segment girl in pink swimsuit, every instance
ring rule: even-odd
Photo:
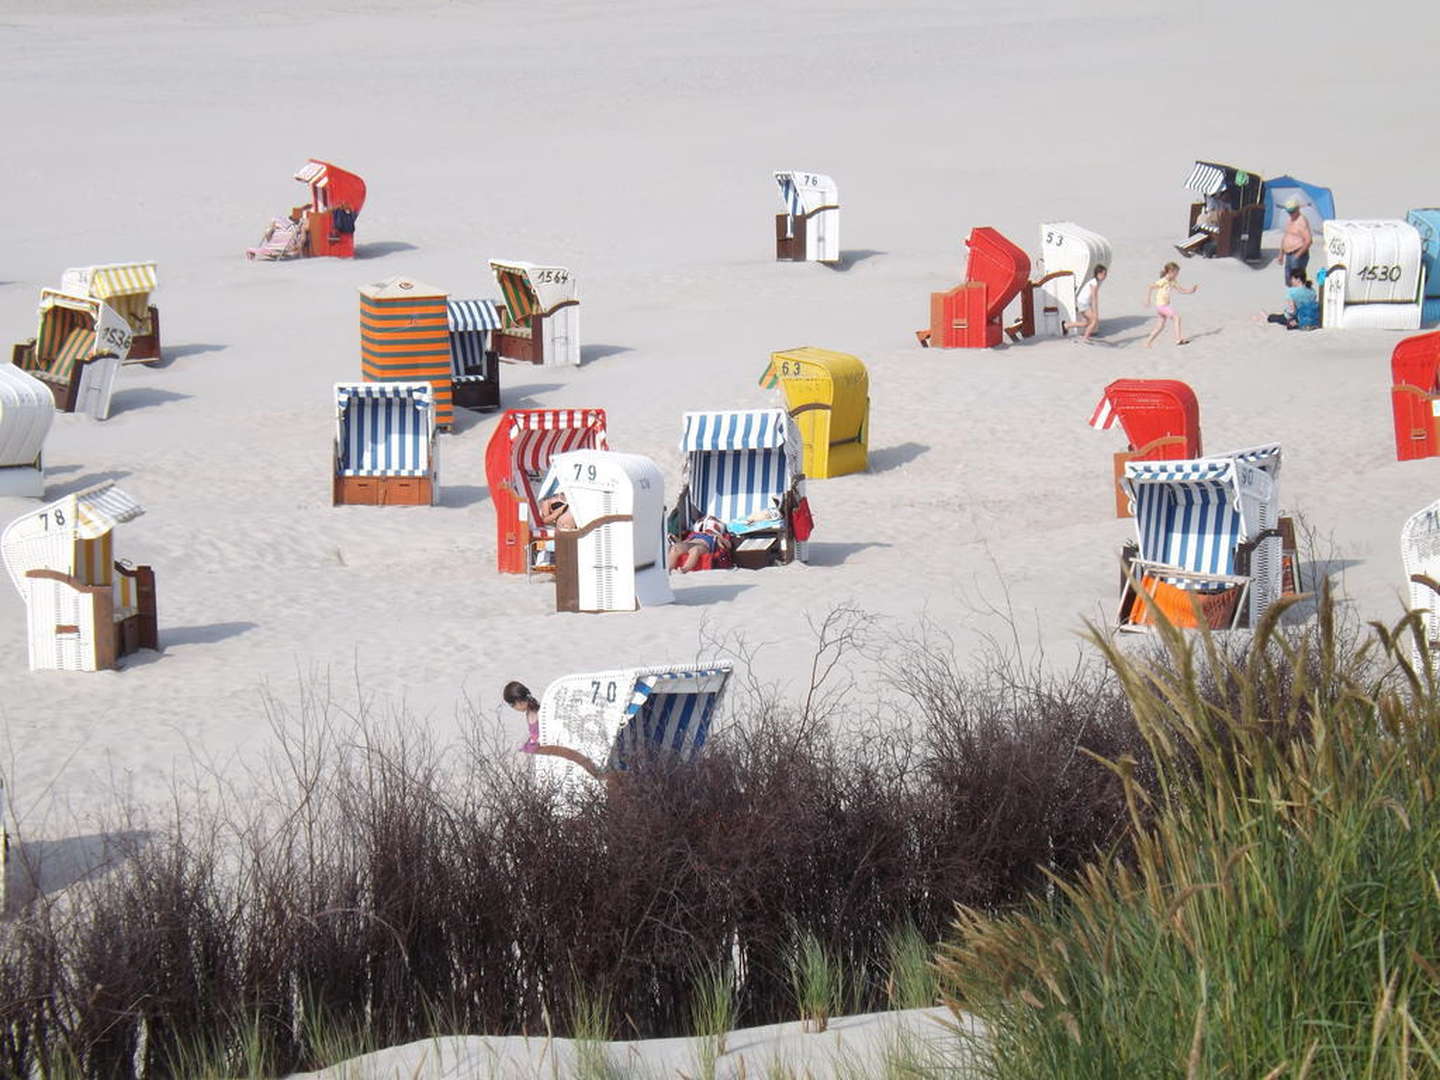
[[[1188,295],[1198,291],[1198,285],[1188,287],[1178,284],[1179,264],[1169,261],[1163,268],[1160,278],[1150,285],[1147,291],[1146,306],[1150,306],[1152,296],[1158,319],[1157,325],[1146,342],[1146,346],[1150,347],[1163,330],[1168,320],[1174,319],[1177,346],[1190,343],[1182,335],[1182,326],[1180,317],[1170,305],[1170,298],[1172,289]]]

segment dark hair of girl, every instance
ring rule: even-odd
[[[525,685],[517,681],[512,681],[506,684],[502,692],[502,697],[505,703],[512,706],[523,703],[526,705],[527,709],[538,710],[540,705]]]

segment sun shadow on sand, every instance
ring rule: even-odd
[[[807,564],[813,566],[837,566],[845,562],[849,556],[869,548],[890,548],[891,544],[880,542],[864,542],[844,543],[811,541],[808,546]]]
[[[247,621],[234,621],[190,626],[168,627],[163,624],[159,627],[160,651],[145,649],[124,656],[120,662],[122,668],[147,666],[165,659],[171,649],[193,645],[209,645],[243,634],[257,628],[259,624]]]
[[[742,592],[755,587],[751,584],[742,584],[682,586],[674,589],[675,602],[680,605],[695,606],[733,601]]]
[[[457,405],[453,410],[452,423],[450,431],[451,436],[458,436],[481,424],[497,415],[500,409],[482,410],[472,409]]]
[[[111,416],[138,411],[159,405],[189,399],[193,395],[157,388],[144,387],[121,390],[114,395]]]
[[[148,366],[159,367],[167,367],[175,360],[191,356],[214,352],[222,351],[230,347],[225,344],[192,343],[178,346],[167,346],[162,349],[161,360]]]
[[[108,470],[103,472],[89,473],[63,484],[47,486],[45,496],[48,500],[53,501],[106,481],[119,481],[131,475],[128,470]],[[79,466],[67,466],[47,471],[52,473],[76,470]]]
[[[1325,581],[1341,577],[1348,568],[1361,565],[1364,560],[1336,558],[1305,561],[1300,562],[1301,599],[1284,612],[1280,620],[1282,624],[1293,625],[1313,619],[1317,612],[1321,588]]]
[[[127,831],[117,833],[84,835],[53,841],[22,842],[14,845],[9,857],[7,907],[12,910],[31,902],[39,896],[60,891],[135,854],[149,842],[151,834],[143,831]]]
[[[851,250],[842,250],[838,260],[821,264],[836,272],[845,272],[855,265],[873,257],[889,254],[885,251],[870,249],[853,249]]]
[[[536,395],[549,393],[561,389],[563,385],[554,383],[537,383],[517,387],[507,394],[502,384],[502,409],[515,409],[544,407],[544,403],[537,400]]]
[[[380,241],[371,243],[357,244],[355,248],[354,258],[361,259],[381,258],[391,254],[417,250],[416,246],[407,242],[395,241]]]
[[[597,360],[613,355],[634,351],[631,347],[599,344],[582,345],[580,351],[580,362],[583,367]]]
[[[439,505],[454,508],[466,508],[477,504],[488,499],[489,492],[487,487],[476,485],[444,485],[441,490]]]
[[[906,464],[930,450],[930,446],[913,442],[907,442],[895,446],[871,450],[868,456],[870,472],[885,472]]]

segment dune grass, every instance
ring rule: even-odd
[[[1314,633],[1297,638],[1277,633],[1270,620],[1243,653],[1226,652],[1212,639],[1164,631],[1165,663],[1127,655],[1098,634],[1095,639],[1124,685],[1154,762],[1155,784],[1142,788],[1131,757],[1106,761],[1125,787],[1133,839],[1072,879],[1057,879],[1055,899],[1035,898],[1014,916],[964,910],[939,965],[949,1004],[980,1016],[989,1034],[974,1048],[987,1078],[1159,1076],[1302,1078],[1391,1078],[1440,1075],[1440,716],[1434,673],[1410,669],[1407,636],[1379,627],[1357,648],[1348,648],[1326,598]]]

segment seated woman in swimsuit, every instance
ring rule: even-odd
[[[687,573],[696,570],[702,558],[707,555],[713,556],[723,551],[728,552],[733,544],[733,539],[724,524],[713,518],[705,518],[683,538],[672,543],[667,556],[668,569]]]

